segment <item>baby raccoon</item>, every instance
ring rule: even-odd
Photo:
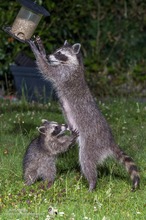
[[[105,118],[99,109],[95,100],[90,91],[85,79],[85,72],[81,54],[80,51],[81,45],[77,43],[71,46],[66,40],[63,46],[48,56],[46,56],[46,53],[40,38],[38,36],[35,41],[30,40],[28,42],[36,58],[36,62],[39,69],[42,74],[46,80],[50,80],[54,84],[62,109],[63,113],[70,128],[75,129],[79,131],[79,159],[82,171],[87,180],[89,184],[89,191],[93,190],[96,186],[97,176],[97,165],[102,163],[106,158],[111,157],[115,158],[119,163],[123,164],[130,177],[132,181],[132,190],[136,189],[139,185],[140,181],[139,172],[137,167],[131,157],[124,153],[116,143],[113,136],[111,129]]]
[[[48,187],[49,187],[53,184],[56,174],[56,168],[55,161],[58,154],[67,151],[71,145],[75,142],[78,135],[77,131],[72,131],[72,135],[68,136],[63,133],[67,130],[69,130],[67,125],[57,123],[52,121],[50,122],[46,120],[42,120],[43,124],[38,129],[39,133],[40,133],[38,137],[33,140],[28,147],[24,156],[23,163],[23,171],[25,183],[26,185],[30,185],[34,183],[37,179],[40,179],[48,181]]]

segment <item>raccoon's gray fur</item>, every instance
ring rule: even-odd
[[[72,131],[72,133],[70,136],[64,135],[64,132],[69,129],[68,128],[67,126],[62,124],[63,125],[56,123],[58,122],[50,122],[46,120],[43,120],[43,122],[42,126],[38,128],[39,133],[40,133],[38,137],[33,140],[28,147],[24,156],[23,163],[23,171],[25,183],[26,185],[30,185],[34,183],[37,179],[42,179],[48,181],[48,187],[51,186],[54,181],[56,174],[56,167],[55,163],[57,155],[64,152],[68,150],[70,146],[74,143],[78,135],[77,131]]]
[[[80,51],[81,44],[77,43],[72,46],[65,41],[64,45],[49,56],[46,56],[45,50],[42,43],[40,38],[38,36],[36,39],[37,47],[34,41],[30,40],[29,43],[34,54],[36,58],[37,65],[40,71],[46,80],[52,81],[57,92],[62,108],[65,117],[69,126],[70,127],[79,131],[79,137],[78,139],[80,148],[79,149],[79,158],[82,171],[86,178],[89,184],[89,189],[90,191],[94,189],[96,185],[97,177],[97,164],[101,163],[108,157],[113,157],[119,162],[123,164],[130,176],[132,180],[132,190],[136,189],[139,185],[140,179],[138,170],[132,158],[125,154],[119,147],[115,142],[110,128],[107,122],[102,114],[98,108],[96,103],[89,89],[85,80],[84,73],[84,68]]]

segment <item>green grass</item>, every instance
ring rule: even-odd
[[[35,104],[29,104],[25,102],[13,103],[6,101],[0,101],[0,187],[0,219],[5,220],[9,219],[32,220],[64,219],[73,220],[87,219],[98,220],[142,220],[146,219],[146,145],[146,103],[139,103],[135,101],[122,99],[118,100],[109,99],[99,103],[100,108],[110,124],[117,142],[128,154],[132,156],[140,168],[141,178],[141,185],[140,189],[134,193],[130,191],[131,183],[124,169],[113,160],[108,160],[104,165],[99,167],[99,177],[96,190],[92,193],[88,193],[88,185],[85,179],[81,175],[78,162],[78,148],[77,146],[72,149],[58,158],[57,167],[57,176],[54,185],[48,190],[44,182],[38,182],[29,187],[24,185],[22,177],[22,161],[25,150],[30,141],[37,135],[36,127],[40,125],[42,117],[43,118],[60,122],[65,122],[56,102],[47,105]]]

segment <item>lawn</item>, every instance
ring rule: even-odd
[[[54,103],[49,103],[45,105],[39,104],[30,104],[24,101],[12,102],[0,100],[0,220],[6,220],[10,219],[19,220],[44,220],[55,219],[82,220],[86,219],[97,220],[142,220],[146,219],[146,145],[146,103],[138,102],[133,99],[109,99],[102,101],[98,101],[98,105],[111,126],[117,143],[131,156],[132,156],[140,169],[141,181],[140,189],[135,192],[131,192],[131,183],[124,169],[113,160],[109,160],[104,164],[98,168],[99,172],[99,176],[97,186],[95,191],[91,193],[88,192],[88,185],[83,176],[81,176],[78,160],[78,146],[75,146],[65,154],[59,156],[57,163],[57,175],[53,186],[49,190],[46,185],[41,181],[37,182],[31,186],[25,186],[22,177],[22,161],[25,150],[30,141],[37,135],[36,127],[39,126],[43,118],[50,120],[57,121],[62,123],[64,120],[60,110],[58,104]]]

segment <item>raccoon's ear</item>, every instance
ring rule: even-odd
[[[45,135],[45,126],[39,126],[41,127],[37,127],[38,132]]]
[[[64,45],[65,46],[70,46],[70,45],[67,40],[65,40]]]
[[[72,48],[75,54],[78,54],[80,52],[81,44],[77,43],[73,45]]]
[[[50,122],[46,119],[43,119],[41,120],[43,124],[45,122]]]
[[[67,39],[66,41],[65,39],[64,46],[68,45]]]

